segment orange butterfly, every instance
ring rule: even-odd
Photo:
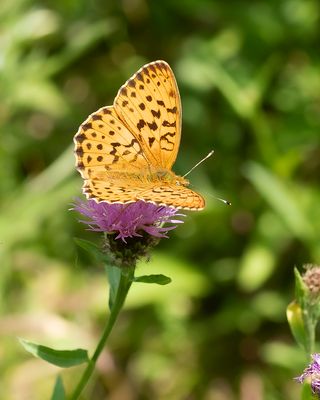
[[[79,129],[74,138],[77,168],[84,180],[83,191],[88,199],[93,199],[97,202],[118,203],[125,204],[141,200],[161,205],[194,210],[204,209],[205,201],[201,195],[187,188],[189,183],[185,178],[175,175],[171,169],[176,159],[179,147],[181,134],[181,105],[179,92],[174,75],[169,65],[163,61],[155,61],[144,66],[121,87],[112,106],[103,107],[89,116]]]

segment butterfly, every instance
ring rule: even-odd
[[[169,65],[164,61],[159,60],[145,65],[136,72],[119,90],[112,106],[106,106],[91,114],[81,126],[74,137],[76,161],[76,166],[84,180],[83,192],[88,199],[93,199],[97,202],[118,203],[123,204],[135,202],[141,200],[155,204],[193,210],[200,210],[204,208],[205,202],[201,195],[188,188],[189,182],[183,177],[176,175],[171,169],[176,159],[179,147],[181,135],[181,101],[175,77]]]

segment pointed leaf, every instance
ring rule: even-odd
[[[292,333],[297,343],[304,349],[305,349],[308,341],[307,335],[303,318],[302,314],[302,310],[300,306],[297,302],[294,301],[289,304],[287,308],[287,319]]]
[[[30,353],[36,357],[44,360],[54,365],[61,367],[66,368],[85,363],[89,361],[87,350],[82,349],[68,350],[57,350],[44,346],[30,342],[21,338],[19,340],[23,347]]]
[[[308,289],[301,276],[297,268],[294,268],[295,282],[295,293],[297,302],[298,302],[303,309],[306,305],[308,301],[307,297],[308,295]]]
[[[107,274],[110,287],[109,292],[109,309],[111,310],[113,306],[115,299],[119,286],[121,275],[121,269],[117,267],[108,265],[105,265],[105,269]]]
[[[109,261],[108,257],[103,253],[101,252],[100,248],[93,243],[87,240],[82,239],[78,238],[74,238],[75,243],[81,248],[85,250],[88,253],[93,256],[100,262],[104,262]]]
[[[161,274],[154,274],[152,275],[145,275],[137,277],[134,278],[134,282],[149,283],[153,283],[161,285],[166,285],[170,283],[172,281],[171,278]]]
[[[58,376],[56,380],[54,390],[52,395],[51,400],[64,400],[66,399],[65,392],[62,380],[60,376]]]

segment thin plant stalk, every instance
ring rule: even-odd
[[[134,268],[126,268],[121,270],[121,275],[114,302],[111,308],[110,316],[109,317],[104,328],[102,335],[92,357],[86,367],[78,384],[73,393],[70,397],[70,400],[77,400],[81,394],[83,390],[87,384],[95,368],[96,363],[103,349],[115,323],[120,312],[123,306],[129,290],[132,284],[134,273]]]

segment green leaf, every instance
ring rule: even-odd
[[[145,275],[137,277],[136,276],[133,280],[134,282],[149,283],[154,283],[160,285],[166,285],[172,282],[171,278],[161,274],[154,274],[152,275]]]
[[[297,342],[304,347],[307,355],[313,352],[315,341],[315,331],[318,319],[318,312],[319,306],[311,300],[309,290],[296,267],[294,271],[295,275],[295,291],[298,310],[300,312],[294,311],[290,321],[288,317],[288,319],[291,329]]]
[[[301,400],[317,400],[317,396],[315,395],[313,395],[310,385],[308,382],[304,382],[301,393]]]
[[[118,292],[119,285],[121,277],[121,269],[117,267],[108,265],[105,265],[105,269],[107,274],[110,287],[109,292],[109,309],[111,310],[113,306],[117,292]]]
[[[52,395],[51,400],[64,400],[66,399],[65,392],[62,380],[60,376],[58,376],[56,380],[54,390]]]
[[[308,339],[303,318],[302,311],[301,307],[296,301],[292,302],[288,305],[286,315],[287,313],[287,319],[292,333],[297,343],[304,349],[305,349],[308,341]]]
[[[297,268],[294,268],[295,282],[295,294],[297,302],[299,303],[302,308],[306,308],[305,307],[307,303],[308,289],[305,284]]]
[[[108,262],[109,260],[106,254],[102,253],[100,249],[100,248],[90,241],[78,238],[74,238],[75,243],[81,248],[94,257],[100,262]]]
[[[54,365],[64,368],[66,368],[85,363],[89,361],[87,350],[82,349],[68,350],[57,350],[44,346],[30,342],[19,337],[20,342],[25,349],[27,351],[36,357],[44,360]]]

